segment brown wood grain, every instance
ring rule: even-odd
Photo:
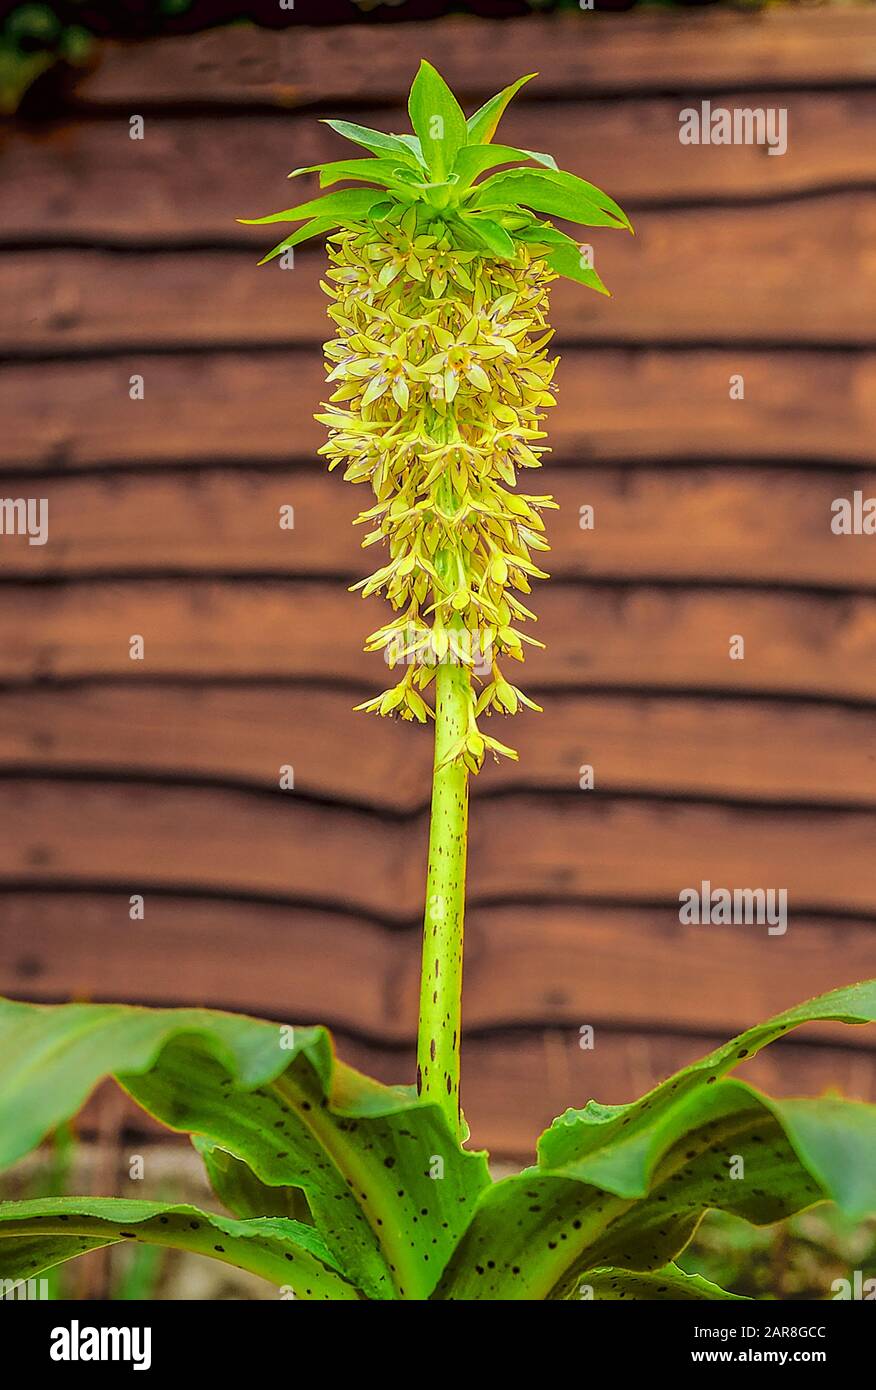
[[[875,74],[873,14],[859,8],[847,10],[703,14],[569,15],[492,22],[465,17],[395,27],[391,42],[377,44],[367,25],[327,29],[296,27],[278,32],[241,27],[129,45],[105,44],[96,70],[78,79],[75,91],[80,103],[117,107],[131,104],[255,104],[285,109],[309,103],[356,99],[371,102],[405,96],[418,58],[425,56],[437,66],[461,97],[481,99],[526,71],[541,70],[541,90],[577,98],[592,91],[636,92],[671,88],[696,91],[739,83],[779,82],[785,85],[850,84],[872,80]]]
[[[150,887],[276,899],[342,909],[407,924],[419,915],[425,865],[426,817],[390,825],[372,813],[306,802],[292,792],[267,795],[208,787],[173,787],[91,781],[59,782],[49,779],[11,778],[0,783],[0,804],[7,829],[0,850],[0,881],[7,885],[106,887],[148,893]],[[591,900],[677,906],[680,892],[707,879],[716,886],[787,889],[791,927],[795,911],[876,915],[876,866],[872,854],[876,818],[872,811],[785,810],[594,796],[578,792],[547,797],[524,794],[482,801],[472,821],[470,839],[470,903]]]
[[[138,247],[191,246],[198,243],[251,248],[254,261],[277,240],[271,227],[243,227],[235,219],[275,212],[315,195],[316,183],[308,178],[286,181],[290,170],[340,158],[355,148],[309,114],[256,118],[230,114],[191,117],[149,116],[143,141],[130,140],[127,112],[112,118],[8,127],[0,140],[0,179],[17,193],[0,207],[0,242],[73,242]],[[512,145],[551,151],[560,165],[605,188],[632,210],[695,200],[777,199],[785,196],[872,187],[876,173],[876,97],[868,92],[783,93],[728,93],[726,105],[780,107],[788,111],[789,148],[784,156],[768,157],[758,145],[685,146],[678,139],[683,97],[567,104],[531,104],[508,114],[502,136]],[[402,107],[364,117],[383,129],[409,129]],[[756,273],[741,255],[728,252],[727,271],[732,282]],[[600,258],[612,242],[627,238],[596,228],[588,237]],[[807,293],[817,280],[835,281],[840,268],[831,260],[831,269],[812,266]],[[331,106],[324,114],[341,115],[343,111]]]
[[[381,656],[363,653],[362,642],[390,611],[381,601],[363,601],[336,583],[189,580],[185,582],[146,580],[10,586],[0,616],[0,679],[13,683],[49,678],[125,677],[131,680],[184,676],[202,681],[236,677],[347,680],[374,692],[391,683]],[[554,581],[536,593],[537,636],[548,645],[509,672],[530,688],[615,686],[636,689],[795,695],[870,701],[876,696],[876,600],[872,597],[628,586],[572,585]],[[131,635],[145,638],[144,660],[130,659]],[[730,639],[744,637],[745,659],[730,659]]]
[[[849,463],[871,459],[876,420],[876,353],[767,352],[741,348],[703,351],[665,351],[641,349],[566,350],[558,370],[559,400],[549,422],[553,456],[562,461],[720,458],[808,460]],[[326,394],[322,356],[316,350],[298,353],[127,355],[101,360],[16,364],[0,367],[0,414],[5,426],[0,443],[0,468],[9,470],[239,462],[284,462],[313,456],[326,437],[324,428],[311,418]],[[129,382],[134,374],[144,377],[144,400],[131,400]],[[741,374],[746,398],[730,399],[730,380]]]
[[[556,579],[606,579],[801,585],[867,590],[876,588],[873,536],[840,536],[830,530],[835,500],[876,499],[876,472],[720,466],[558,467],[548,462],[539,474],[522,474],[521,487],[554,496],[560,508],[546,517],[552,550],[543,562]],[[362,576],[376,565],[377,550],[361,551],[364,528],[352,524],[360,509],[371,504],[370,489],[349,487],[316,460],[292,471],[229,470],[130,472],[53,476],[35,481],[26,474],[3,477],[0,490],[5,498],[31,497],[35,487],[48,503],[48,543],[31,546],[26,535],[3,537],[0,573],[4,578],[191,575]],[[294,507],[294,530],[280,529],[281,507]],[[593,507],[595,527],[582,531],[581,507]]]
[[[355,698],[345,691],[271,684],[196,686],[108,683],[52,690],[38,687],[0,692],[0,769],[5,773],[48,772],[190,780],[267,790],[276,790],[282,765],[293,766],[296,791],[310,798],[327,799],[403,814],[426,809],[433,756],[429,737],[417,728],[352,712]],[[554,692],[544,697],[545,715],[526,715],[504,725],[503,737],[520,750],[519,763],[487,764],[472,784],[473,796],[528,790],[567,792],[578,789],[583,765],[592,766],[598,792],[741,801],[872,807],[876,804],[876,731],[871,711],[802,703],[661,696]]]
[[[645,211],[636,218],[637,237],[594,237],[594,259],[614,295],[608,300],[562,280],[554,286],[551,317],[560,343],[590,341],[835,343],[849,345],[872,343],[876,272],[869,250],[876,234],[873,196],[857,193],[768,206]],[[328,336],[327,302],[318,284],[325,252],[302,250],[286,270],[279,261],[259,269],[254,254],[245,251],[123,253],[95,250],[9,251],[0,261],[0,289],[5,307],[0,349],[5,355],[195,348],[312,345]],[[831,265],[830,274],[813,274],[813,267]]]
[[[131,922],[128,898],[116,893],[0,893],[0,990],[39,1002],[63,998],[222,1008],[296,1021],[316,1021],[383,1045],[412,1047],[416,1038],[420,956],[420,930],[391,931],[359,916],[291,907],[146,894],[144,921]],[[587,1022],[598,1028],[733,1034],[795,1002],[869,974],[876,954],[876,925],[864,921],[806,918],[792,925],[784,939],[770,939],[758,927],[682,926],[672,911],[548,903],[538,906],[475,907],[467,917],[464,1017],[469,1036],[512,1026],[563,1028],[574,1034]],[[827,1023],[810,1035],[868,1049],[875,1044],[868,1030]]]
[[[472,1130],[472,1146],[483,1145],[495,1154],[534,1161],[535,1138],[571,1105],[580,1107],[593,1097],[606,1104],[630,1102],[677,1070],[704,1055],[724,1040],[721,1036],[676,1037],[631,1031],[607,1034],[592,1052],[582,1051],[575,1035],[544,1031],[536,1041],[526,1034],[463,1043],[462,1103]],[[876,1097],[876,1066],[872,1054],[784,1040],[760,1053],[736,1075],[774,1096],[822,1095],[831,1091],[867,1101]],[[382,1062],[385,1080],[408,1079],[409,1069],[401,1059],[379,1059],[379,1055],[341,1040],[341,1055],[364,1070]]]

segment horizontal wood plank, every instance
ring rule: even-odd
[[[513,1035],[463,1043],[462,1102],[472,1130],[472,1145],[485,1145],[492,1153],[534,1162],[535,1139],[568,1106],[582,1107],[591,1097],[608,1104],[630,1102],[682,1067],[690,1064],[724,1041],[724,1036],[675,1037],[627,1031],[606,1035],[593,1051],[581,1051],[576,1036],[546,1031],[537,1040]],[[876,1064],[871,1053],[783,1041],[764,1050],[736,1075],[774,1096],[816,1096],[832,1092],[871,1102],[876,1096]],[[402,1059],[389,1058],[341,1040],[341,1053],[361,1069],[383,1066],[386,1080],[409,1079],[409,1068]]]
[[[316,1021],[383,1045],[411,1046],[416,1038],[421,944],[417,926],[399,933],[354,916],[271,905],[147,895],[143,923],[130,921],[128,897],[107,893],[0,892],[0,991],[41,1002],[64,997],[221,1008],[298,1021]],[[862,921],[801,920],[780,942],[754,926],[682,926],[670,911],[546,903],[537,907],[473,908],[466,921],[465,1024],[470,1036],[513,1026],[564,1028],[571,1034],[590,1022],[603,1040],[604,1030],[733,1034],[797,1001],[871,973],[876,949],[876,925]],[[869,1031],[827,1023],[809,1035],[872,1049]]]
[[[233,790],[7,778],[0,785],[0,805],[7,828],[0,850],[0,882],[9,886],[97,886],[147,894],[151,887],[283,900],[357,912],[390,922],[411,923],[420,913],[426,844],[426,816],[390,826],[375,814],[305,802],[290,792],[269,797]],[[876,818],[872,811],[780,810],[584,796],[580,792],[541,798],[527,795],[484,800],[472,820],[470,839],[470,903],[592,900],[677,906],[680,892],[708,880],[717,887],[787,889],[791,932],[796,912],[876,916],[876,863],[872,855]]]
[[[736,84],[757,85],[765,80],[785,85],[850,84],[871,80],[876,74],[872,51],[876,28],[866,8],[766,13],[570,15],[493,22],[463,17],[407,24],[392,30],[392,42],[376,43],[369,25],[325,29],[297,26],[281,31],[234,27],[182,38],[164,38],[134,45],[104,44],[97,69],[79,79],[74,93],[80,103],[103,106],[213,103],[273,106],[282,109],[330,100],[398,100],[406,95],[418,59],[423,55],[436,64],[461,97],[480,100],[524,72],[540,70],[542,91],[576,97],[593,91],[634,92],[672,88],[695,91]]]
[[[560,509],[546,516],[552,551],[544,560],[554,578],[804,585],[865,590],[876,588],[872,535],[837,535],[830,529],[837,500],[876,499],[876,472],[758,468],[740,466],[560,467],[548,463],[539,474],[523,474],[521,487],[553,495]],[[30,545],[27,535],[4,536],[0,554],[0,576],[6,578],[192,575],[363,576],[376,562],[377,551],[361,552],[363,529],[351,523],[371,501],[370,489],[349,487],[315,460],[293,471],[228,470],[57,475],[36,480],[25,474],[6,476],[0,484],[4,498],[28,498],[36,489],[48,504],[48,542]],[[280,529],[281,508],[294,509],[294,529]],[[593,508],[594,528],[582,530],[581,507]]]
[[[870,460],[876,425],[876,353],[765,352],[741,348],[704,351],[567,349],[558,370],[559,402],[548,423],[553,456],[564,461],[717,458],[819,460],[845,463]],[[322,356],[316,350],[294,354],[278,352],[150,356],[124,355],[112,359],[10,365],[0,368],[0,414],[5,426],[0,443],[0,468],[7,470],[240,462],[282,463],[313,456],[326,437],[324,428],[311,418],[326,394]],[[131,377],[143,376],[144,399],[130,399]],[[731,377],[744,380],[745,399],[730,399]]]
[[[0,681],[19,683],[48,678],[126,677],[132,680],[183,676],[203,682],[220,678],[346,680],[375,691],[391,683],[382,657],[362,651],[363,640],[390,611],[381,601],[363,602],[336,583],[187,580],[185,584],[150,580],[9,587],[0,616]],[[541,587],[534,600],[538,637],[548,645],[512,673],[533,689],[614,687],[635,689],[760,693],[872,701],[876,695],[876,599],[866,596],[791,595],[756,591],[664,590],[636,585],[613,587],[553,583]],[[745,659],[730,659],[730,641],[739,635],[745,640]],[[144,660],[130,659],[131,636],[144,637]]]
[[[146,247],[191,246],[199,243],[250,248],[254,261],[270,244],[271,228],[247,228],[235,221],[292,206],[317,192],[313,179],[286,180],[289,170],[339,158],[354,148],[311,115],[254,118],[242,116],[148,117],[144,140],[131,141],[127,112],[114,119],[15,126],[0,141],[0,178],[17,193],[0,207],[0,243],[46,242]],[[530,105],[508,114],[502,136],[512,145],[551,151],[561,166],[585,176],[634,210],[656,204],[662,210],[677,202],[776,198],[841,189],[872,188],[876,173],[876,96],[872,93],[779,93],[758,92],[755,104],[788,110],[789,149],[780,157],[766,157],[763,145],[692,146],[679,143],[679,112],[686,106],[683,97],[583,103]],[[738,251],[728,254],[728,280],[737,285],[756,272]],[[410,128],[403,107],[376,114],[373,123],[387,129]],[[600,258],[612,241],[626,239],[597,228],[588,237]],[[817,280],[834,283],[841,268],[832,256],[830,276],[813,269],[807,291],[815,294]],[[749,109],[755,98],[738,92],[727,96],[726,104]],[[679,253],[675,271],[686,263]]]
[[[869,249],[876,235],[876,205],[870,195],[851,194],[762,207],[705,208],[643,212],[636,220],[637,238],[600,237],[593,257],[614,295],[609,301],[562,280],[554,287],[552,317],[559,344],[590,341],[801,343],[851,345],[872,343],[876,272]],[[0,289],[6,309],[0,332],[0,352],[8,356],[163,349],[311,345],[328,336],[327,301],[318,285],[324,252],[299,251],[293,268],[278,261],[260,269],[247,252],[124,253],[92,250],[8,251],[0,263]],[[812,266],[832,265],[830,275],[812,275]]]
[[[334,800],[402,815],[424,810],[429,796],[432,756],[431,740],[417,728],[354,713],[352,695],[327,688],[225,685],[204,687],[110,683],[53,690],[38,687],[0,692],[0,769],[4,773],[45,772],[202,781],[276,791],[282,766],[292,766],[296,791],[310,798]],[[772,701],[553,693],[544,698],[545,716],[524,716],[505,726],[505,735],[521,753],[519,763],[487,764],[471,785],[475,796],[526,790],[569,792],[579,788],[582,766],[591,766],[598,792],[724,800],[876,807],[876,731],[871,711]]]

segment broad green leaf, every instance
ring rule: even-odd
[[[475,178],[488,169],[505,164],[517,164],[521,162],[530,161],[555,169],[556,164],[552,156],[502,145],[483,144],[465,146],[459,150],[453,168],[453,172],[457,179],[457,189],[462,190],[468,188]]]
[[[499,1181],[482,1194],[471,1223],[457,1246],[432,1297],[436,1300],[544,1301],[567,1273],[596,1263],[585,1254],[609,1221],[623,1214],[630,1204],[582,1183],[544,1176],[531,1169]]]
[[[676,1075],[630,1106],[607,1106],[594,1103],[560,1117],[539,1142],[539,1165],[486,1191],[434,1297],[534,1299],[565,1296],[580,1271],[595,1265],[644,1269],[661,1267],[684,1247],[704,1211],[715,1205],[758,1223],[770,1223],[827,1197],[855,1216],[876,1209],[876,1170],[864,1157],[876,1149],[875,1107],[833,1100],[772,1101],[740,1082],[721,1079],[733,1068],[797,1025],[821,1019],[863,1024],[876,1018],[876,981],[832,991],[753,1028]],[[736,1153],[744,1159],[744,1180],[733,1180],[725,1160]]]
[[[684,1102],[676,1136],[664,1135],[664,1146],[652,1154],[646,1195],[640,1198],[611,1191],[590,1182],[534,1168],[496,1184],[482,1195],[473,1221],[453,1256],[435,1298],[536,1300],[571,1297],[585,1270],[604,1266],[645,1271],[661,1268],[685,1247],[706,1209],[719,1208],[758,1224],[770,1224],[825,1199],[834,1199],[856,1214],[876,1209],[876,1176],[868,1164],[860,1176],[862,1152],[876,1143],[876,1107],[816,1101],[788,1103],[768,1100],[738,1081],[727,1080]],[[822,1166],[818,1173],[809,1168],[794,1107],[805,1106],[806,1143],[819,1149]]]
[[[607,1106],[591,1101],[583,1110],[566,1110],[539,1139],[538,1154],[540,1167],[606,1185],[632,1195],[642,1194],[655,1123],[693,1090],[713,1083],[793,1028],[809,1022],[829,1020],[857,1024],[876,1021],[876,981],[867,981],[818,996],[750,1029],[697,1062],[676,1073],[639,1100],[628,1105]]]
[[[452,168],[458,151],[468,140],[465,117],[455,97],[439,73],[426,60],[422,60],[410,92],[408,106],[411,121],[434,181],[439,183],[445,180]]]
[[[593,1240],[585,1258],[589,1262],[644,1269],[656,1268],[682,1251],[706,1209],[719,1208],[759,1225],[771,1224],[822,1200],[832,1199],[855,1220],[876,1212],[876,1176],[865,1156],[876,1147],[876,1107],[856,1103],[816,1100],[790,1102],[770,1100],[742,1083],[729,1080],[710,1088],[707,1097],[692,1097],[682,1105],[688,1118],[680,1117],[677,1139],[654,1158],[647,1197],[634,1201]],[[817,1169],[809,1149],[815,1143],[827,1150]]]
[[[333,219],[337,223],[351,219],[355,220],[363,218],[375,204],[385,199],[385,189],[344,189],[322,197],[310,200],[295,207],[254,219],[236,219],[244,225],[258,225],[284,221],[303,221],[310,218],[317,218],[321,220]]]
[[[316,1224],[346,1271],[371,1298],[393,1298],[392,1257],[384,1248],[376,1222],[388,1194],[373,1190],[387,1174],[369,1172],[356,1189],[351,1182],[356,1153],[340,1155],[311,1127],[309,1115],[329,1116],[322,1105],[326,1091],[319,1075],[319,1058],[310,1050],[288,1054],[286,1072],[262,1086],[244,1091],[234,1088],[229,1073],[195,1040],[179,1037],[169,1040],[155,1067],[140,1076],[121,1075],[117,1078],[137,1103],[170,1127],[204,1137],[249,1167],[257,1183],[280,1190],[297,1187],[305,1196]],[[333,1127],[342,1139],[344,1121],[336,1116]],[[280,1091],[289,1081],[290,1096]]]
[[[246,1219],[270,1216],[279,1216],[293,1219],[309,1225],[314,1224],[305,1195],[300,1189],[291,1187],[272,1187],[262,1183],[245,1163],[226,1150],[197,1134],[192,1139],[193,1145],[203,1160],[212,1189],[219,1200],[234,1216]]]
[[[394,135],[375,130],[342,120],[327,119],[322,122],[344,137],[376,154],[381,155],[388,152],[402,157],[414,167],[424,165],[418,141],[409,135]]]
[[[727,1291],[700,1275],[688,1275],[673,1264],[660,1270],[646,1273],[607,1268],[586,1271],[581,1277],[579,1286],[567,1296],[570,1300],[583,1298],[585,1285],[594,1300],[609,1301],[629,1300],[666,1301],[712,1301],[717,1300],[748,1301]]]
[[[208,1213],[190,1205],[107,1198],[82,1198],[64,1197],[0,1203],[0,1280],[25,1280],[90,1250],[127,1241],[169,1247],[207,1256],[258,1275],[281,1287],[288,1286],[298,1298],[309,1300],[352,1301],[359,1297],[355,1288],[343,1278],[323,1241],[311,1227],[278,1217],[243,1222]]]
[[[143,1073],[153,1067],[167,1042],[181,1035],[202,1039],[215,1057],[242,1088],[255,1088],[283,1071],[294,1054],[284,1050],[280,1024],[265,1024],[244,1016],[199,1009],[156,1010],[105,1004],[36,1005],[0,998],[0,1171],[30,1151],[49,1133],[76,1114],[99,1081],[114,1072]],[[320,1028],[297,1028],[294,1032],[294,1052],[311,1050],[325,1068],[330,1066],[330,1049]]]
[[[485,144],[491,142],[501,118],[509,103],[520,89],[537,74],[533,73],[522,77],[492,97],[477,110],[467,121],[468,143],[473,144]]]
[[[838,1206],[853,1219],[863,1219],[876,1211],[876,1106],[833,1098],[792,1100],[766,1101],[779,1117],[798,1155],[825,1191],[833,1193]]]
[[[316,1225],[341,1266],[370,1297],[424,1297],[431,1290],[489,1176],[484,1156],[460,1150],[438,1106],[420,1103],[409,1088],[381,1086],[336,1060],[324,1029],[295,1028],[208,1010],[149,1010],[117,1005],[35,1006],[0,1000],[0,1166],[13,1162],[77,1110],[101,1078],[114,1074],[136,1101],[170,1127],[202,1136],[247,1164],[262,1185],[294,1188],[305,1192]]]
[[[615,203],[599,190],[572,175],[548,169],[513,170],[496,174],[478,185],[470,201],[470,206],[480,208],[510,207],[522,205],[552,216],[558,216],[582,225],[629,226],[628,220]]]

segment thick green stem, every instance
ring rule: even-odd
[[[468,732],[471,695],[469,669],[447,657],[436,671],[435,754],[424,931],[418,1044],[418,1090],[423,1097],[442,1106],[455,1135],[460,1133],[459,1098],[462,969],[468,803],[468,771],[460,760],[446,763],[448,754]]]

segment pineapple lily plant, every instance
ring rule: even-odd
[[[559,1116],[538,1142],[536,1162],[521,1173],[494,1181],[484,1153],[470,1151],[459,1103],[460,1008],[469,780],[488,755],[517,756],[489,730],[533,701],[510,679],[511,663],[522,660],[531,580],[546,577],[534,557],[546,549],[542,516],[552,499],[517,488],[521,471],[539,466],[543,417],[554,398],[548,303],[549,285],[559,275],[606,293],[579,244],[551,221],[629,230],[629,219],[608,196],[540,154],[495,143],[496,125],[524,77],[467,119],[436,70],[423,62],[409,95],[413,134],[389,135],[340,121],[327,123],[368,153],[317,167],[321,185],[354,184],[257,221],[296,224],[266,261],[313,237],[326,237],[330,265],[325,282],[333,335],[326,345],[329,397],[320,416],[330,432],[322,453],[352,481],[371,485],[364,544],[383,546],[379,568],[358,587],[386,597],[393,616],[367,640],[399,677],[363,709],[436,726],[416,1085],[385,1087],[336,1059],[328,1032],[204,1010],[0,1002],[0,1166],[13,1163],[74,1114],[100,1079],[112,1075],[135,1101],[171,1129],[190,1133],[226,1217],[185,1205],[112,1198],[49,1198],[0,1204],[0,1279],[24,1280],[93,1248],[134,1240],[193,1251],[253,1272],[301,1300],[399,1300],[728,1299],[734,1296],[672,1263],[713,1206],[765,1225],[827,1199],[857,1219],[876,1210],[876,1107],[834,1098],[774,1101],[732,1075],[739,1065],[798,1025],[824,1019],[859,1025],[876,1019],[876,981],[835,990],[747,1031],[628,1105],[588,1104]]]

